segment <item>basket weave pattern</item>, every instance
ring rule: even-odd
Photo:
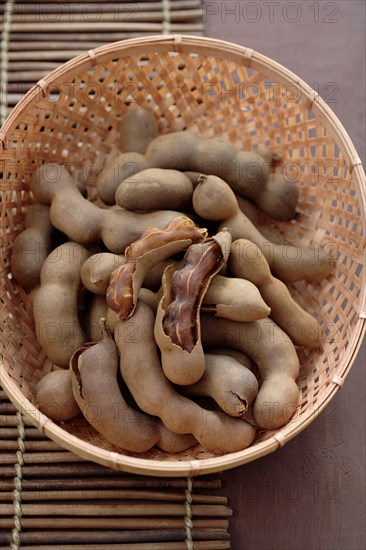
[[[0,169],[2,253],[0,306],[4,384],[13,400],[26,411],[50,437],[86,457],[117,468],[167,475],[214,471],[252,460],[276,449],[311,422],[343,383],[364,334],[366,305],[365,294],[365,185],[362,167],[351,142],[337,119],[309,87],[285,69],[253,51],[218,41],[191,37],[170,36],[161,38],[130,40],[99,48],[68,62],[35,85],[11,114],[2,129],[0,137],[3,146]],[[83,420],[71,421],[60,427],[48,421],[30,406],[36,384],[52,367],[37,343],[32,322],[24,305],[25,292],[13,280],[9,271],[9,257],[14,239],[23,228],[24,214],[33,201],[29,188],[29,180],[34,170],[44,162],[61,162],[80,180],[85,183],[91,197],[98,172],[118,151],[118,123],[133,103],[153,109],[158,120],[161,133],[189,129],[205,137],[219,135],[227,138],[243,149],[269,148],[283,154],[286,172],[297,181],[300,192],[300,219],[288,224],[276,223],[289,241],[314,248],[314,255],[320,242],[338,261],[334,274],[320,284],[300,282],[290,286],[291,293],[304,308],[320,320],[323,333],[322,350],[305,350],[300,352],[301,368],[299,382],[301,396],[298,410],[291,422],[278,433],[262,433],[250,449],[221,457],[197,447],[179,455],[172,456],[155,449],[145,454],[121,453],[106,442]]]

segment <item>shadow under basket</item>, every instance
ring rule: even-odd
[[[1,278],[1,383],[20,411],[50,438],[82,457],[119,470],[151,475],[176,476],[215,472],[248,462],[274,451],[301,431],[316,418],[342,385],[359,349],[365,330],[366,305],[365,294],[365,175],[356,151],[345,130],[331,110],[306,83],[274,61],[250,49],[214,39],[175,35],[133,39],[114,43],[87,52],[69,61],[38,82],[14,108],[1,130]],[[283,155],[285,169],[299,185],[301,218],[288,224],[276,223],[289,241],[316,248],[320,242],[337,260],[333,275],[321,283],[299,282],[289,287],[294,298],[321,322],[323,347],[319,350],[299,349],[301,366],[299,378],[300,398],[296,413],[288,424],[276,432],[261,432],[251,447],[236,453],[216,454],[197,446],[184,453],[171,455],[157,449],[141,454],[124,452],[110,445],[81,417],[59,425],[44,416],[32,405],[36,384],[52,367],[37,342],[33,322],[25,307],[25,292],[13,279],[8,265],[14,238],[23,230],[25,213],[34,200],[29,189],[30,176],[40,164],[47,162],[63,163],[92,192],[99,169],[118,152],[118,129],[122,116],[137,105],[153,109],[162,133],[188,129],[205,137],[224,136],[242,149],[268,148]]]

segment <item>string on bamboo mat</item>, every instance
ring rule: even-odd
[[[11,550],[18,550],[20,545],[21,522],[22,516],[21,500],[22,498],[22,485],[23,469],[25,449],[25,428],[23,416],[20,412],[16,412],[17,422],[17,426],[19,434],[18,441],[18,449],[16,453],[17,461],[15,465],[15,470],[16,474],[14,481],[15,488],[13,492],[14,497],[13,501],[14,507],[14,527],[12,531],[12,537]]]
[[[13,12],[14,0],[6,0],[5,11],[3,19],[3,24],[2,37],[0,49],[0,87],[0,125],[3,123],[7,115],[7,95],[8,73],[8,55],[11,20]]]
[[[162,34],[166,35],[170,34],[171,30],[170,25],[170,11],[171,7],[170,4],[170,0],[162,0],[163,15],[162,30]]]
[[[192,519],[192,507],[191,509],[192,501],[192,488],[193,486],[191,477],[187,477],[187,488],[185,491],[185,498],[186,496],[185,505],[185,517],[184,519],[186,535],[185,543],[186,541],[187,550],[193,550],[193,543],[192,530],[193,526]]]

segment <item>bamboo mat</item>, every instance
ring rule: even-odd
[[[228,518],[233,514],[225,496],[220,496],[221,480],[216,476],[206,476],[202,478],[157,478],[120,473],[87,461],[63,449],[48,439],[36,428],[29,424],[24,424],[24,418],[8,400],[4,391],[0,390],[0,548],[74,550],[82,549],[159,550],[222,550],[230,548]]]
[[[220,496],[221,480],[216,475],[197,479],[183,478],[153,478],[117,472],[84,460],[65,450],[47,438],[35,427],[28,425],[0,388],[0,548],[76,550],[80,549],[161,550],[222,550],[230,548],[228,518],[233,514],[225,496]],[[84,0],[74,3],[63,0],[20,2],[9,0],[0,2],[1,22],[1,67],[0,114],[2,123],[9,111],[22,97],[33,84],[60,64],[84,51],[112,41],[150,34],[168,33],[203,34],[201,0],[146,0],[138,2],[88,2]]]
[[[109,42],[146,35],[179,33],[201,35],[203,31],[201,0],[153,0],[109,2],[105,0],[94,2],[87,0],[72,2],[65,0],[53,0],[46,2],[39,0],[0,0],[0,26],[2,30],[1,45],[1,67],[0,114],[2,123],[10,109],[16,104],[33,84],[60,64],[81,53]]]

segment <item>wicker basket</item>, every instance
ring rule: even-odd
[[[251,461],[277,449],[312,422],[341,387],[358,351],[365,329],[366,308],[365,289],[365,223],[366,203],[365,178],[360,160],[345,130],[330,109],[306,83],[280,65],[253,50],[213,39],[176,35],[133,39],[103,46],[74,58],[38,82],[10,114],[1,131],[1,221],[2,243],[1,310],[2,384],[17,407],[49,437],[79,455],[116,469],[153,475],[177,476],[218,471]],[[9,271],[9,257],[14,239],[23,228],[24,215],[33,200],[28,185],[32,173],[41,162],[52,161],[66,164],[76,177],[93,186],[95,168],[117,153],[117,130],[120,119],[133,102],[152,108],[157,116],[161,133],[189,128],[204,136],[223,135],[242,148],[268,147],[283,153],[288,173],[298,180],[302,217],[294,223],[279,225],[289,240],[308,246],[320,242],[338,257],[336,272],[321,284],[297,283],[289,287],[296,300],[319,319],[323,329],[324,343],[321,351],[305,350],[300,352],[301,368],[299,382],[301,397],[297,412],[290,423],[277,432],[262,433],[251,447],[241,452],[219,455],[197,447],[179,455],[168,455],[156,449],[144,454],[123,453],[109,445],[82,419],[57,425],[41,414],[31,403],[36,383],[52,367],[37,343],[32,322],[24,306],[25,292],[13,280]]]

